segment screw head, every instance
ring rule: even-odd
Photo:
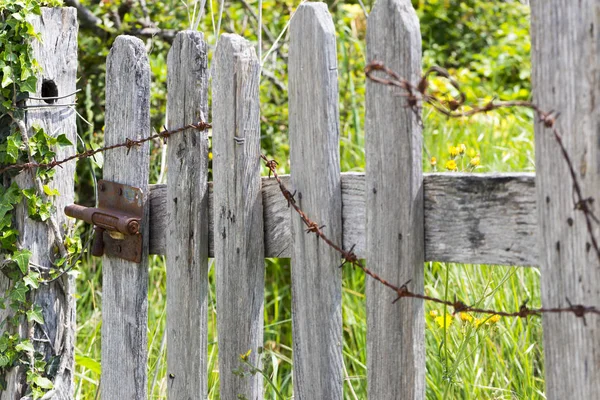
[[[133,235],[137,234],[139,231],[139,222],[134,220],[128,223],[127,229],[130,234]]]

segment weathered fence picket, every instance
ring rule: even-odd
[[[414,112],[405,106],[406,101],[397,88],[386,87],[368,80],[366,89],[365,140],[366,164],[366,260],[368,267],[378,274],[400,285],[408,281],[417,292],[424,291],[424,214],[422,160],[422,132]],[[424,305],[422,300],[407,299],[394,303],[397,294],[382,289],[380,283],[367,279],[366,289],[367,307],[367,350],[368,394],[370,399],[423,399],[425,395]],[[409,0],[378,0],[367,20],[367,60],[378,60],[411,82],[418,82],[421,72],[421,40],[418,18]]]
[[[205,398],[207,394],[207,341],[208,273],[208,225],[204,222],[208,217],[207,197],[208,187],[208,140],[206,132],[197,132],[191,129],[168,139],[168,159],[167,182],[170,183],[166,203],[168,215],[166,230],[168,241],[166,249],[167,287],[167,342],[168,396],[172,399],[184,399]],[[168,73],[167,123],[169,127],[177,128],[195,121],[206,120],[208,113],[208,70],[207,47],[200,32],[185,31],[177,34],[167,59]]]
[[[220,36],[215,54],[213,74],[213,110],[212,115],[213,131],[214,223],[216,235],[214,239],[216,278],[217,324],[218,332],[220,396],[224,398],[260,399],[263,395],[263,376],[257,373],[240,376],[239,371],[249,371],[248,367],[241,364],[240,355],[245,355],[246,361],[257,368],[261,368],[260,349],[263,345],[264,305],[264,272],[263,216],[261,186],[259,82],[260,67],[252,44],[239,36],[227,34]]]
[[[34,134],[33,127],[40,127],[53,136],[64,134],[72,143],[76,143],[76,129],[75,112],[72,108],[59,105],[73,103],[76,86],[77,60],[77,30],[76,13],[74,9],[54,9],[44,8],[41,15],[32,18],[31,23],[42,39],[33,43],[34,56],[39,62],[42,71],[38,77],[36,92],[31,97],[41,98],[43,92],[52,93],[56,96],[74,94],[60,100],[27,100],[26,105],[31,108],[27,110],[25,121],[30,137]],[[41,307],[45,323],[43,327],[36,323],[23,321],[18,332],[21,337],[30,339],[48,336],[48,341],[33,341],[36,351],[42,353],[46,362],[58,362],[53,391],[55,399],[69,399],[72,395],[74,384],[74,350],[75,322],[74,277],[66,275],[49,285],[44,285],[34,292],[32,303]],[[34,221],[28,217],[27,205],[25,200],[17,209],[16,227],[20,233],[20,245],[33,253],[29,261],[44,268],[51,268],[54,257],[55,237],[50,221],[44,222]],[[75,162],[70,162],[55,171],[50,187],[59,191],[60,195],[52,198],[57,210],[73,202]],[[0,400],[10,400],[25,396],[26,383],[25,368],[14,368],[6,377],[6,390],[0,392]],[[14,177],[20,188],[35,188],[38,195],[43,196],[38,185],[34,183],[30,172],[26,171]],[[63,226],[73,226],[64,214],[57,214],[54,227],[64,234]],[[69,146],[56,149],[57,157],[62,158],[75,154],[76,148]],[[11,312],[11,308],[0,309],[0,335],[6,325],[4,320]],[[0,272],[0,289],[3,296],[11,280]],[[54,107],[42,108],[50,105]]]
[[[105,155],[103,179],[142,188],[147,211],[141,225],[145,245],[140,265],[107,256],[103,257],[102,399],[146,399],[148,253],[167,255],[168,398],[175,399],[207,398],[207,357],[208,257],[216,257],[220,398],[263,399],[263,378],[259,373],[249,374],[239,356],[260,369],[263,338],[264,257],[292,257],[294,392],[297,399],[342,399],[343,378],[340,256],[309,230],[285,200],[274,178],[260,177],[259,63],[249,42],[236,35],[221,35],[215,52],[213,70],[213,184],[208,182],[209,153],[207,132],[188,131],[169,137],[167,185],[149,185],[149,144],[113,150]],[[551,131],[536,122],[537,174],[422,174],[421,131],[417,118],[397,89],[367,81],[366,106],[366,174],[340,173],[337,57],[334,26],[325,3],[302,3],[290,25],[289,86],[290,176],[280,177],[309,218],[324,224],[325,235],[365,259],[369,268],[399,286],[408,281],[412,290],[423,291],[423,260],[541,267],[543,306],[600,305],[600,271],[582,213],[573,208],[573,183]],[[531,5],[534,98],[542,109],[562,111],[558,123],[585,197],[595,196],[600,186],[600,154],[597,70],[599,61],[596,30],[600,24],[596,1],[534,0]],[[423,301],[405,298],[392,305],[396,294],[367,279],[368,389],[370,399],[425,398],[424,322]],[[599,317],[589,314],[584,324],[572,314],[543,315],[548,399],[591,399],[600,397]],[[150,136],[150,70],[143,42],[123,35],[116,39],[107,61],[105,144]],[[209,122],[207,46],[199,32],[179,32],[168,55],[168,127],[173,129],[200,120]],[[410,0],[378,0],[368,19],[367,42],[368,61],[377,60],[415,83],[421,75],[421,42],[418,20]],[[41,18],[32,19],[43,40],[33,47],[44,72],[37,86],[54,84],[60,96],[75,91],[77,25],[74,9],[43,9]],[[72,278],[67,276],[37,291],[34,301],[42,305],[49,340],[60,345],[60,364],[54,387],[54,399],[70,399],[73,395],[74,308]],[[20,207],[16,222],[35,263],[45,266],[54,236],[45,224],[29,221]],[[64,133],[75,142],[74,110],[66,107],[27,110],[27,125],[41,124],[50,132]],[[73,201],[73,162],[57,170],[53,181],[62,195],[54,200],[58,209]],[[23,370],[14,369],[7,376],[8,389],[0,393],[0,400],[20,398],[25,386]],[[18,175],[20,185],[31,185],[29,173]],[[51,347],[41,342],[36,347],[49,358]],[[73,153],[75,148],[59,149],[58,157]],[[10,283],[0,273],[0,290]],[[22,325],[19,335],[28,336],[28,326]],[[66,221],[61,213],[57,219],[61,228]],[[594,234],[600,237],[600,227],[592,225]],[[26,105],[40,105],[39,100],[29,100]],[[0,309],[0,321],[9,314]]]
[[[531,2],[531,22],[534,101],[544,110],[557,110],[561,113],[557,121],[565,147],[573,164],[585,198],[598,196],[600,187],[600,120],[598,70],[600,59],[600,48],[598,44],[598,28],[600,24],[600,15],[597,1],[589,0],[574,2],[555,0],[536,0]],[[551,130],[545,128],[541,121],[535,125],[538,212],[539,222],[539,244],[542,291],[542,304],[547,307],[573,304],[600,305],[600,265],[587,230],[584,214],[574,207],[573,181]],[[593,315],[586,316],[586,325],[572,314],[551,314],[543,316],[545,365],[548,399],[592,399],[600,397],[600,317]],[[600,226],[594,222],[591,227],[596,238],[600,237]]]
[[[145,216],[140,223],[143,239],[142,262],[136,263],[105,255],[103,259],[102,324],[102,362],[101,395],[104,400],[126,399],[137,400],[147,400],[147,374],[146,370],[147,354],[148,268],[148,233],[148,207],[144,207]],[[107,59],[105,129],[105,145],[111,145],[129,139],[136,140],[150,136],[150,69],[145,47],[141,40],[128,36],[119,36],[115,41]],[[149,169],[149,143],[138,146],[116,149],[106,154],[103,175],[105,180],[133,186],[142,189],[144,201],[147,205]]]
[[[335,32],[334,25],[325,3],[304,3],[298,8],[290,26],[289,75],[289,130],[291,185],[298,205],[312,218],[324,224],[328,237],[340,244],[342,235],[339,146],[338,76]],[[340,255],[313,234],[307,236],[307,227],[291,208],[292,246],[292,306],[294,385],[295,397],[299,399],[342,399],[342,332]]]

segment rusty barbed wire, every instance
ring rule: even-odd
[[[40,163],[30,162],[18,164],[12,164],[0,169],[0,174],[13,170],[21,171],[26,169],[41,168],[51,169],[61,165],[72,160],[77,160],[92,157],[97,154],[119,148],[127,148],[127,154],[133,147],[137,147],[146,142],[159,138],[166,140],[172,135],[182,132],[188,129],[193,129],[202,131],[212,127],[211,124],[201,121],[195,123],[189,124],[176,129],[168,129],[164,126],[164,130],[148,137],[137,140],[126,138],[125,141],[117,144],[84,151],[60,160],[56,160],[46,163]]]
[[[466,111],[459,111],[466,102],[466,96],[458,84],[445,69],[438,67],[428,68],[416,86],[399,76],[380,62],[372,62],[364,69],[368,79],[381,84],[398,87],[404,91],[400,95],[406,98],[406,106],[415,112],[421,125],[420,112],[423,103],[428,103],[438,112],[450,118],[470,117],[476,114],[506,108],[527,108],[533,110],[544,127],[551,130],[569,170],[576,196],[575,209],[584,213],[587,229],[597,256],[600,262],[600,249],[593,233],[593,222],[599,222],[591,209],[593,198],[584,198],[582,189],[577,177],[573,163],[562,140],[562,136],[555,124],[560,112],[546,112],[532,102],[524,101],[498,101],[494,99],[481,106],[476,106]],[[566,297],[567,307],[549,307],[531,308],[527,306],[527,301],[523,302],[517,311],[513,312],[475,307],[456,299],[452,301],[414,292],[408,288],[410,280],[399,286],[389,282],[364,265],[354,252],[355,244],[349,250],[345,250],[326,236],[322,230],[325,226],[311,220],[297,204],[293,193],[285,186],[277,173],[278,162],[261,154],[261,158],[269,170],[269,176],[273,175],[279,186],[280,191],[288,203],[299,215],[306,227],[306,234],[313,233],[341,255],[343,261],[340,268],[347,264],[359,268],[368,276],[396,293],[397,296],[393,303],[403,298],[414,298],[439,304],[453,308],[453,314],[461,312],[524,318],[555,313],[571,313],[582,320],[586,326],[585,315],[590,314],[600,315],[600,311],[597,307],[574,304]],[[458,91],[458,95],[449,100],[443,100],[428,92],[429,86],[429,77],[434,74],[444,77]],[[382,71],[387,74],[388,78],[379,77],[372,74],[376,71]]]
[[[572,304],[567,297],[568,307],[536,308],[529,308],[526,300],[520,307],[518,311],[511,312],[475,307],[469,305],[459,300],[450,301],[423,294],[412,292],[408,287],[410,280],[399,286],[389,282],[365,266],[354,252],[355,244],[349,250],[345,250],[326,236],[322,230],[325,226],[311,220],[297,204],[293,193],[284,185],[277,172],[278,162],[261,154],[260,156],[269,170],[269,176],[273,175],[283,196],[288,201],[288,207],[292,207],[300,217],[306,227],[305,232],[309,234],[313,233],[341,255],[343,261],[340,268],[347,264],[360,268],[368,276],[396,293],[397,297],[393,302],[394,303],[403,298],[414,298],[432,302],[453,308],[453,314],[462,312],[495,315],[506,317],[518,317],[525,318],[531,316],[539,316],[545,313],[572,313],[577,317],[583,319],[584,325],[586,325],[585,315],[590,314],[600,315],[600,309],[593,306],[587,306],[576,304]]]
[[[600,247],[593,231],[593,223],[599,224],[600,220],[596,216],[591,208],[594,202],[592,197],[585,197],[573,163],[564,144],[561,132],[555,124],[561,112],[553,111],[546,112],[537,105],[528,101],[498,101],[494,99],[487,102],[482,106],[471,106],[470,110],[460,111],[461,107],[466,105],[466,95],[461,89],[460,84],[452,78],[448,71],[438,66],[431,67],[425,72],[416,86],[405,79],[379,61],[373,61],[366,66],[365,74],[368,79],[384,85],[397,87],[405,91],[400,95],[407,98],[407,105],[417,116],[421,125],[420,112],[423,103],[429,104],[438,112],[449,118],[455,118],[470,117],[474,115],[500,109],[521,108],[531,109],[536,115],[543,126],[551,131],[556,142],[560,149],[562,157],[567,165],[576,197],[574,209],[582,212],[585,218],[587,231],[598,260],[600,263]],[[448,100],[440,99],[434,94],[429,93],[429,77],[434,74],[446,79],[458,92],[458,96]],[[374,76],[375,71],[382,71],[387,77]]]

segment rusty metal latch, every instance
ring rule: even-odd
[[[142,190],[131,186],[100,180],[98,184],[98,207],[89,207],[73,204],[65,207],[65,214],[72,217],[94,225],[94,240],[92,250],[92,255],[99,257],[105,254],[137,263],[141,262],[143,244],[141,230],[141,223],[144,213],[144,204]]]

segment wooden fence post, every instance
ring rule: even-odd
[[[208,143],[207,132],[200,132],[190,129],[180,134],[174,135],[168,140],[167,203],[167,329],[168,396],[172,399],[207,398],[207,354],[208,242]],[[169,128],[176,128],[199,121],[207,121],[208,109],[208,84],[207,49],[201,32],[185,31],[177,34],[168,56],[168,96],[167,111]]]
[[[600,9],[596,0],[587,0],[575,2],[556,0],[536,0],[531,2],[532,20],[531,24],[534,100],[543,110],[561,112],[556,123],[582,189],[583,197],[595,200],[593,206],[597,216],[600,186],[600,88],[599,84],[600,52],[598,45],[598,30],[600,26]],[[546,307],[568,307],[569,303],[596,306],[600,305],[600,265],[598,255],[592,245],[583,212],[577,210],[573,182],[566,163],[551,130],[538,120],[535,127],[536,155],[536,181],[539,223],[539,248],[542,288],[542,304]],[[600,397],[600,318],[593,314],[585,315],[585,322],[572,314],[545,314],[543,318],[547,399],[594,399]],[[600,226],[592,222],[593,235],[600,238]]]
[[[50,342],[34,341],[35,349],[44,355],[45,362],[58,362],[58,370],[55,376],[48,376],[54,381],[53,395],[55,399],[72,399],[74,383],[74,343],[75,321],[74,280],[70,275],[65,275],[57,281],[49,285],[42,285],[33,292],[32,302],[42,308],[44,327],[34,323],[33,337],[38,338],[47,336]],[[36,92],[32,97],[42,97],[42,88],[53,87],[61,96],[75,92],[77,67],[77,30],[76,11],[72,8],[42,8],[42,14],[31,19],[35,32],[40,34],[41,40],[33,42],[34,57],[40,65],[41,71],[38,77]],[[51,269],[55,237],[47,222],[36,222],[28,217],[27,207],[24,202],[17,209],[17,228],[21,245],[32,252],[30,262]],[[51,135],[65,134],[72,143],[76,143],[76,130],[75,111],[71,108],[58,105],[74,102],[75,95],[53,102],[53,108],[31,108],[26,112],[25,122],[28,129],[38,125]],[[57,170],[49,186],[61,194],[51,199],[57,211],[54,217],[59,227],[72,224],[62,212],[64,206],[73,202],[75,162],[71,161]],[[21,399],[27,389],[24,369],[15,368],[6,376],[7,389],[0,393],[0,400]],[[31,172],[26,170],[14,178],[21,188],[34,187]],[[56,149],[58,159],[75,154],[75,146]],[[42,100],[27,100],[26,106],[49,105]],[[4,291],[9,282],[4,275],[0,273],[0,286]],[[20,333],[23,337],[29,337],[27,323],[23,323]],[[1,322],[9,311],[0,310]],[[4,328],[0,327],[0,335]]]
[[[292,191],[296,191],[295,200],[311,219],[325,225],[323,229],[326,235],[336,243],[341,243],[342,235],[340,166],[339,159],[339,126],[337,61],[335,31],[333,22],[325,3],[304,3],[298,8],[290,27],[289,74],[289,132]],[[293,247],[292,256],[292,315],[293,329],[294,391],[296,399],[341,399],[343,394],[343,381],[341,293],[341,256],[313,233],[307,234],[306,227],[294,210],[291,210]]]
[[[410,281],[410,289],[419,292],[424,291],[424,229],[422,155],[422,133],[415,114],[406,104],[406,98],[400,95],[398,90],[367,80],[365,125],[366,145],[366,238],[368,267],[385,279],[400,285]],[[367,332],[368,394],[370,399],[423,399],[425,395],[424,323],[423,301],[404,298],[393,304],[396,295],[369,278],[366,286],[367,308]],[[378,0],[368,18],[367,41],[367,61],[380,61],[403,77],[417,83],[421,72],[421,42],[419,22],[410,0]]]
[[[115,149],[105,154],[103,177],[107,180],[140,188],[144,193],[145,215],[140,224],[143,241],[142,262],[138,264],[104,255],[103,260],[102,334],[102,362],[101,391],[102,399],[109,400],[122,399],[147,400],[147,322],[148,262],[148,213],[149,143],[138,146]],[[137,140],[150,136],[150,68],[144,44],[141,40],[130,36],[118,36],[107,59],[106,86],[105,142],[107,146],[123,142],[127,139]]]
[[[218,340],[219,348],[220,396],[224,399],[263,399],[263,377],[259,374],[240,376],[234,372],[249,369],[241,363],[240,355],[250,352],[246,361],[257,368],[261,368],[259,349],[263,344],[264,254],[260,156],[259,83],[260,66],[254,50],[248,41],[236,35],[225,34],[219,37],[213,68],[213,122],[214,230],[214,249],[216,268]]]

